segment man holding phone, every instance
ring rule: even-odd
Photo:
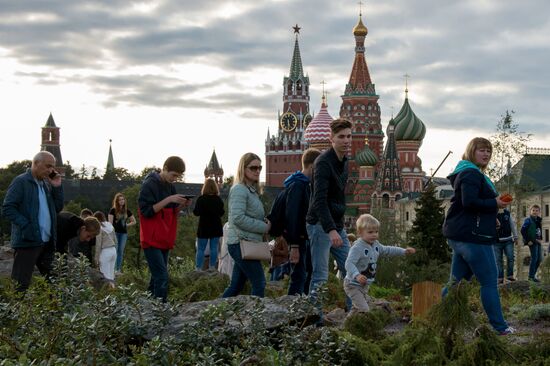
[[[48,276],[51,270],[56,240],[56,217],[63,207],[63,191],[61,177],[54,169],[56,161],[54,156],[46,151],[41,151],[33,157],[31,168],[14,179],[8,189],[2,207],[2,213],[12,223],[11,240],[12,247],[15,251],[11,277],[18,283],[18,290],[23,291],[29,287],[35,264],[43,275]]]
[[[151,275],[149,290],[155,298],[159,298],[165,303],[167,299],[168,287],[168,272],[167,268],[169,251],[174,247],[176,238],[178,214],[182,209],[187,207],[191,204],[192,200],[181,194],[177,194],[174,183],[181,178],[185,170],[185,164],[181,158],[176,156],[171,156],[165,162],[161,172],[154,171],[148,174],[141,187],[138,198],[140,226],[140,243],[147,261]]]

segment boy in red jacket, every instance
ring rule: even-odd
[[[185,170],[185,165],[182,159],[176,156],[171,156],[165,162],[161,172],[154,171],[148,174],[141,187],[138,198],[140,226],[140,243],[149,267],[151,278],[148,289],[154,297],[166,302],[168,289],[168,273],[167,268],[169,251],[174,247],[176,236],[178,214],[182,208],[188,207],[191,203],[191,199],[186,198],[182,195],[177,193],[173,183],[181,178]]]

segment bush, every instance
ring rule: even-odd
[[[384,338],[383,328],[388,324],[391,319],[390,315],[386,311],[378,309],[374,309],[368,312],[361,312],[348,315],[344,323],[344,329],[353,335],[366,340]]]

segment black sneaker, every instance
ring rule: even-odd
[[[529,278],[528,280],[535,283],[539,283],[540,281],[539,279],[535,278]]]
[[[512,276],[508,277],[507,276],[507,280],[511,282],[513,282],[517,280]]]

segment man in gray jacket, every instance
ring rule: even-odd
[[[12,223],[11,238],[11,244],[15,252],[11,277],[18,283],[18,289],[22,291],[26,290],[30,284],[35,264],[42,274],[46,276],[50,273],[55,248],[56,234],[56,217],[63,207],[63,193],[61,177],[54,169],[55,163],[55,157],[47,151],[42,151],[34,156],[31,168],[14,179],[8,189],[2,207],[2,213]]]

